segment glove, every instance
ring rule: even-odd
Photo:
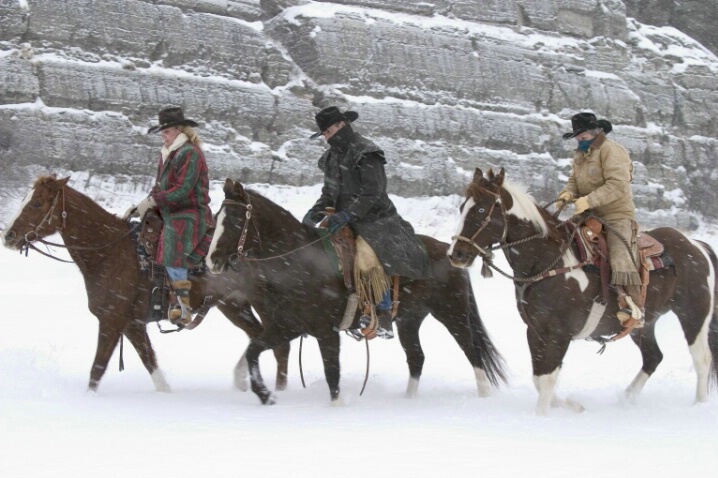
[[[156,203],[154,199],[150,196],[149,196],[138,203],[137,208],[136,206],[137,214],[142,218],[144,216],[148,209],[156,207]]]
[[[562,210],[566,205],[568,203],[572,202],[574,198],[574,194],[569,191],[564,191],[559,194],[556,204],[557,209]]]
[[[590,208],[588,200],[586,196],[579,198],[575,201],[575,207],[576,209],[574,215],[579,215],[581,214]]]
[[[127,221],[132,217],[136,216],[137,214],[137,206],[130,206],[121,217],[122,220]]]
[[[351,216],[345,211],[341,211],[336,213],[329,217],[328,224],[328,232],[333,235],[337,233],[341,229],[351,220]]]
[[[306,214],[302,220],[302,223],[306,226],[312,229],[316,228],[317,223],[321,221],[325,215],[325,213],[318,211],[314,209],[310,209]]]

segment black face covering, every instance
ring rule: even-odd
[[[331,147],[340,151],[344,151],[352,138],[354,134],[353,130],[349,124],[345,124],[345,126],[338,130],[327,142]]]

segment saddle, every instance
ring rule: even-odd
[[[357,236],[349,227],[344,227],[335,234],[325,237],[331,244],[338,258],[338,266],[346,288],[350,293],[350,298],[342,321],[338,330],[347,330],[351,328],[355,315],[357,307],[361,306],[364,314],[372,318],[370,325],[360,331],[368,339],[375,339],[378,322],[376,316],[375,305],[381,301],[386,290],[392,285],[375,253],[371,247],[361,236]],[[398,298],[400,279],[396,275],[393,279],[393,294],[392,320],[396,317],[398,310]],[[333,208],[327,208],[327,215],[319,226],[326,227],[330,216],[335,212]]]
[[[575,236],[575,241],[579,251],[581,261],[587,263],[587,268],[595,267],[600,270],[604,301],[608,301],[608,290],[610,278],[610,253],[607,246],[606,234],[601,223],[596,218],[590,217],[580,227],[579,231]],[[650,278],[650,271],[664,269],[673,264],[665,252],[663,244],[645,232],[639,232],[637,241],[640,263],[639,272],[642,284],[641,293],[641,303],[638,307],[643,307]],[[625,291],[619,291],[619,301],[623,307],[625,299]],[[570,228],[576,228],[574,224],[568,223]]]
[[[154,322],[158,323],[162,320],[167,319],[170,305],[177,302],[176,295],[172,287],[165,267],[158,265],[156,261],[159,239],[163,224],[161,217],[156,210],[150,208],[143,218],[141,223],[135,221],[131,221],[132,231],[132,238],[135,245],[140,271],[143,275],[151,280],[152,286],[150,298],[145,319],[146,323]],[[191,330],[200,324],[212,306],[212,297],[205,297],[193,321],[188,326],[173,330],[160,330],[164,333],[177,331],[185,328]],[[200,265],[196,266],[188,271],[190,281],[195,276],[207,273],[208,269],[203,261]]]

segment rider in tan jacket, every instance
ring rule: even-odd
[[[637,328],[643,325],[643,315],[641,309],[641,278],[637,269],[638,253],[637,243],[638,227],[635,218],[635,208],[631,187],[633,168],[632,162],[626,149],[606,136],[613,128],[607,120],[597,120],[593,113],[578,113],[572,117],[572,132],[562,136],[565,140],[576,138],[579,143],[573,158],[573,168],[568,183],[559,196],[559,207],[562,208],[566,203],[575,201],[576,215],[581,214],[589,209],[606,224],[607,241],[612,271],[611,283],[623,289],[631,299],[635,307],[621,309],[618,313],[618,318],[624,326],[632,325]]]

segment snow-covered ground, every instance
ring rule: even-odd
[[[303,360],[307,389],[302,389],[298,367],[299,341],[293,342],[288,390],[278,393],[276,406],[262,406],[254,394],[233,389],[233,367],[249,341],[215,309],[198,329],[162,336],[153,323],[149,329],[160,365],[173,389],[171,394],[155,392],[150,378],[127,341],[124,355],[126,371],[119,373],[117,350],[96,395],[85,392],[96,344],[97,322],[87,309],[84,288],[77,266],[59,263],[32,252],[28,258],[1,248],[0,300],[4,317],[0,341],[0,476],[97,476],[106,477],[147,476],[190,477],[206,476],[333,477],[363,476],[422,477],[450,476],[519,477],[638,477],[715,476],[718,459],[718,401],[714,392],[708,403],[694,406],[695,372],[676,317],[666,316],[659,322],[657,335],[665,357],[636,404],[625,402],[621,393],[639,370],[641,357],[629,338],[611,345],[599,356],[595,342],[575,342],[570,348],[559,381],[559,392],[585,405],[582,415],[555,408],[546,419],[533,415],[536,400],[524,327],[516,312],[511,281],[498,276],[489,280],[480,277],[478,265],[471,272],[482,318],[510,368],[510,384],[484,399],[479,399],[470,365],[446,330],[429,318],[420,331],[427,359],[417,398],[404,398],[408,372],[398,339],[370,341],[371,371],[366,391],[359,397],[366,363],[365,344],[342,338],[342,407],[331,406],[315,339],[304,342]],[[457,221],[459,197],[394,198],[399,210],[419,231],[448,241]],[[319,195],[319,187],[298,188],[253,186],[300,217]],[[118,213],[141,197],[141,192],[116,196],[104,190],[101,202]],[[262,355],[264,377],[273,385],[275,363],[271,353]],[[697,236],[718,247],[718,239],[705,226]],[[220,183],[212,190],[215,210],[222,197]]]

